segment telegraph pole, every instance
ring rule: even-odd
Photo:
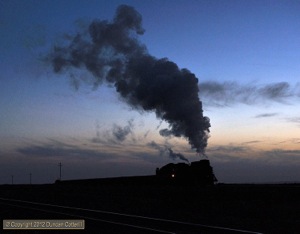
[[[58,166],[59,166],[60,169],[59,170],[60,175],[59,173],[60,177],[59,175],[59,180],[61,180],[62,176],[61,177],[62,172],[61,174],[62,163],[60,162]]]

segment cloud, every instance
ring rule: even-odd
[[[292,117],[288,118],[285,118],[286,121],[292,123],[296,124],[299,128],[300,126],[300,117]]]
[[[126,170],[126,175],[134,175],[146,173],[153,174],[156,167],[160,167],[169,162],[171,145],[167,144],[160,144],[153,141],[146,144],[137,143],[130,145],[117,145],[108,143],[99,145],[92,144],[86,139],[74,139],[62,140],[50,139],[46,142],[36,142],[23,147],[18,148],[17,151],[22,157],[15,157],[14,167],[20,164],[20,168],[26,164],[26,170],[22,168],[23,172],[28,174],[28,170],[31,170],[36,177],[39,172],[44,178],[50,177],[46,173],[37,171],[37,168],[33,169],[27,168],[31,165],[42,165],[43,169],[49,167],[49,163],[54,162],[57,168],[56,162],[60,161],[65,165],[69,165],[69,169],[65,169],[64,174],[70,178],[112,176],[122,176],[117,169],[113,173],[106,170],[108,164],[110,168],[124,168],[121,170]],[[233,182],[277,182],[300,181],[300,174],[299,170],[300,162],[300,150],[292,150],[280,148],[276,148],[268,150],[262,150],[250,146],[260,141],[250,141],[239,145],[216,145],[207,149],[207,154],[210,158],[211,164],[219,181],[228,183]],[[293,138],[289,140],[299,145],[299,138]],[[82,168],[91,168],[92,171],[87,172]],[[161,155],[159,155],[150,149],[158,150]],[[6,173],[14,173],[6,169]],[[178,156],[174,159],[181,159]],[[18,171],[15,167],[13,171]],[[147,172],[143,171],[147,167]],[[5,165],[5,161],[1,164]],[[77,171],[72,172],[73,169]]]
[[[160,157],[143,144],[139,142],[135,144],[117,145],[109,142],[92,144],[89,139],[81,138],[62,138],[58,139],[48,139],[45,141],[37,141],[33,139],[24,142],[23,146],[20,146],[10,151],[0,149],[0,162],[3,167],[0,171],[0,184],[6,183],[10,183],[11,175],[15,175],[15,183],[29,183],[29,173],[33,174],[33,183],[52,183],[57,179],[59,174],[58,166],[58,162],[62,162],[63,166],[63,179],[75,179],[109,177],[123,176],[153,175],[156,168],[166,163],[167,159]]]
[[[233,183],[250,183],[281,182],[300,182],[300,173],[299,169],[300,163],[300,150],[293,150],[274,148],[276,149],[265,150],[255,149],[249,146],[253,143],[249,141],[250,145],[223,145],[211,147],[208,147],[207,154],[208,154],[216,176],[220,182]],[[252,142],[256,143],[256,140]]]
[[[83,158],[89,158],[93,157],[102,158],[104,159],[109,157],[109,155],[102,152],[98,150],[88,149],[81,148],[76,146],[64,146],[61,144],[57,145],[49,144],[45,144],[43,145],[31,145],[24,147],[18,148],[17,151],[18,152],[26,156],[31,157],[53,158],[70,158],[74,159]]]
[[[217,146],[209,147],[209,152],[212,153],[216,152],[229,154],[238,153],[242,153],[249,152],[250,149],[248,147],[237,145],[219,145]]]
[[[274,145],[285,144],[290,144],[288,145],[293,144],[300,144],[300,138],[288,138],[290,139],[286,139],[286,140],[274,143]]]
[[[63,159],[74,161],[85,159],[95,159],[104,160],[108,159],[113,156],[117,156],[118,155],[114,152],[118,151],[118,147],[114,144],[113,146],[115,150],[115,151],[106,149],[113,145],[106,142],[102,142],[97,144],[91,144],[91,140],[89,140],[82,138],[68,137],[70,138],[49,138],[45,141],[38,141],[32,140],[28,142],[22,146],[15,149],[15,153],[16,152],[26,157],[31,158],[37,158],[50,160]]]
[[[284,162],[285,160],[289,160],[293,159],[296,162],[300,163],[300,150],[295,150],[277,149],[271,149],[273,150],[266,151],[265,150],[264,155],[268,157],[269,160],[277,160],[281,162]]]
[[[246,145],[251,144],[261,143],[263,141],[253,140],[255,141],[251,141],[243,142],[242,145]]]
[[[272,117],[278,115],[278,113],[264,113],[262,114],[256,115],[255,118],[261,118]]]
[[[74,162],[85,160],[83,161],[108,162],[125,163],[134,162],[144,162],[145,158],[149,161],[150,155],[158,161],[157,155],[147,148],[145,144],[140,142],[133,142],[125,145],[117,144],[109,139],[97,141],[97,145],[89,139],[82,138],[78,139],[75,138],[62,139],[58,140],[53,139],[49,139],[45,142],[38,142],[28,143],[22,147],[16,148],[15,151],[18,156],[24,156],[29,160],[37,160],[41,159],[57,161],[58,160]]]
[[[295,95],[292,91],[290,85],[286,82],[279,82],[281,83],[277,83],[269,84],[265,86],[258,89],[258,94],[262,97],[268,100],[272,100],[280,102],[287,98],[288,98]]]
[[[291,183],[300,182],[299,164],[287,163],[269,163],[266,161],[255,160],[239,158],[238,160],[219,161],[211,160],[211,164],[213,167],[214,173],[219,181],[219,182],[232,183]]]
[[[299,97],[299,93],[298,86],[292,87],[289,83],[285,82],[281,82],[266,84],[267,85],[249,84],[244,85],[233,81],[218,82],[216,81],[207,81],[199,84],[199,94],[205,103],[205,104],[213,106],[222,107],[227,107],[239,103],[250,105],[255,105],[270,102],[287,103],[293,97]]]
[[[38,142],[28,143],[22,147],[16,148],[14,152],[16,157],[25,156],[21,159],[28,161],[28,162],[33,161],[49,162],[63,161],[71,163],[82,162],[113,163],[124,163],[124,165],[130,163],[136,164],[152,163],[159,164],[155,166],[161,166],[162,162],[167,162],[168,160],[170,145],[166,144],[164,146],[157,144],[154,142],[148,144],[139,141],[126,144],[126,145],[117,144],[109,140],[107,141],[100,141],[95,144],[89,139],[82,138],[78,139],[75,138],[62,139],[58,140],[53,139],[49,139],[45,142]],[[186,160],[183,155],[172,152],[173,154],[173,159],[177,159]],[[162,150],[161,154],[158,154],[149,149],[149,147],[153,149],[156,147]],[[167,157],[160,157],[165,156]]]
[[[261,141],[249,141],[251,142],[246,142],[239,145],[222,145],[210,147],[206,150],[209,155],[210,159],[223,162],[230,161],[236,161],[245,160],[254,161],[258,163],[266,164],[295,164],[300,165],[300,150],[293,150],[276,148],[268,150],[257,149],[250,146],[252,144],[258,143]],[[292,139],[295,143],[299,142],[299,139]]]
[[[292,118],[288,118],[286,119],[290,122],[296,123],[300,123],[300,117],[294,117]]]

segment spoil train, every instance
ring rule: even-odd
[[[170,182],[186,184],[210,185],[214,185],[217,181],[217,179],[214,174],[211,166],[209,160],[205,159],[199,161],[195,161],[190,164],[182,163],[176,163],[178,164],[170,163],[159,169],[158,167],[156,170],[156,176],[163,180],[170,181]]]

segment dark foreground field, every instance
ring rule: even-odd
[[[0,198],[16,199],[69,206],[108,211],[188,222],[267,233],[300,233],[300,186],[296,184],[288,185],[232,185],[226,184],[204,187],[194,185],[156,184],[150,176],[134,180],[126,179],[104,180],[100,182],[96,180],[84,181],[46,185],[0,185]],[[46,217],[36,216],[33,210],[20,211],[10,207],[2,205],[0,212],[1,219],[42,219]],[[60,214],[51,214],[50,218],[54,219],[64,218]],[[74,231],[73,233],[88,233],[83,231]],[[9,230],[3,233],[16,233],[16,232]],[[50,231],[42,231],[41,233],[54,233]],[[4,232],[1,225],[0,233]],[[85,229],[89,230],[88,223]],[[17,233],[25,233],[25,231],[21,231]],[[33,231],[29,233],[39,233]]]

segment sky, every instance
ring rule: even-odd
[[[62,179],[78,179],[146,175],[153,175],[156,168],[171,163],[209,159],[218,180],[224,183],[272,183],[300,181],[300,78],[300,2],[291,0],[281,1],[217,1],[169,0],[160,1],[150,0],[143,1],[55,0],[0,0],[0,82],[0,184],[21,183],[29,183],[31,173],[32,183],[52,183],[59,178],[59,163],[62,163]],[[181,69],[186,69],[198,79],[199,95],[203,108],[203,115],[210,119],[210,129],[205,155],[199,155],[191,146],[187,137],[162,134],[163,130],[172,128],[167,121],[161,119],[154,110],[146,111],[125,100],[119,91],[114,88],[114,83],[103,80],[96,86],[92,81],[101,79],[84,66],[74,68],[68,63],[63,71],[55,71],[53,60],[54,48],[67,48],[78,31],[87,37],[90,23],[106,20],[108,24],[114,21],[117,7],[124,4],[132,7],[141,15],[144,33],[131,32],[130,36],[156,60],[166,58]],[[105,52],[106,60],[111,52]]]

